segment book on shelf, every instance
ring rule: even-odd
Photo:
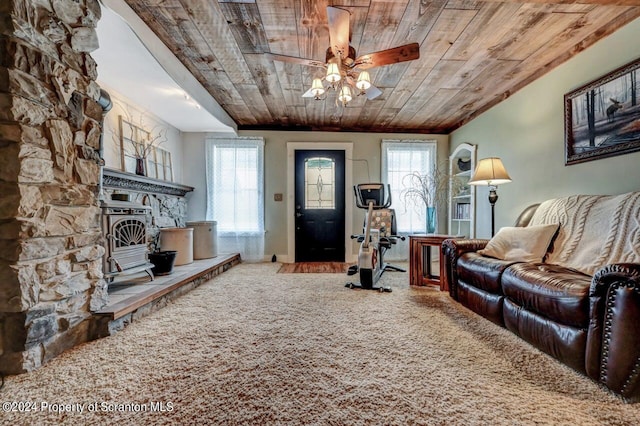
[[[457,203],[456,205],[456,209],[454,218],[457,219],[469,219],[470,217],[470,212],[471,204],[469,203]]]

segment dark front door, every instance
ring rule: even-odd
[[[341,150],[295,150],[295,262],[326,261],[334,261],[345,262],[345,166],[345,152]]]

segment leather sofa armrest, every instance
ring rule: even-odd
[[[640,334],[637,329],[640,322],[640,264],[623,263],[607,265],[595,273],[590,288],[590,320],[587,339],[586,365],[587,375],[627,399],[633,401],[640,400]]]
[[[463,254],[468,252],[472,252],[483,249],[489,241],[488,239],[448,239],[443,241],[442,247],[445,263],[445,279],[448,284],[449,292],[451,297],[457,300],[457,272],[456,267],[458,258]]]

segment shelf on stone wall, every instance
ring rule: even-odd
[[[106,188],[121,189],[141,192],[145,192],[180,196],[184,196],[189,192],[194,191],[193,187],[176,183],[138,175],[114,169],[104,168],[103,173],[103,186]]]

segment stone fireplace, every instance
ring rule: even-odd
[[[129,274],[147,270],[150,265],[146,259],[146,252],[156,250],[157,236],[161,228],[176,227],[185,227],[187,209],[186,194],[193,190],[193,187],[136,175],[112,169],[104,169],[102,185],[103,191],[102,213],[104,244],[106,251],[104,263],[104,274],[109,279],[123,274]]]
[[[0,2],[0,368],[0,373],[11,374],[33,370],[65,350],[88,340],[92,311],[103,307],[107,298],[107,288],[103,276],[100,211],[97,195],[100,172],[100,139],[102,123],[101,91],[95,80],[97,76],[96,64],[89,54],[98,47],[95,29],[101,13],[98,0],[50,1],[13,0]]]
[[[104,97],[96,82],[97,74],[96,64],[89,53],[99,47],[95,29],[101,13],[98,0],[49,1],[12,0],[0,2],[0,374],[16,374],[34,370],[66,350],[96,337],[94,314],[106,306],[109,297],[106,277],[119,268],[125,270],[143,259],[143,254],[161,227],[185,226],[186,208],[185,194],[194,188],[101,168],[101,157]],[[109,265],[105,265],[102,205],[114,207],[113,193],[126,193],[137,206],[115,232],[117,240],[128,239],[129,246],[114,244],[113,249],[121,256]],[[117,227],[118,219],[106,219],[108,223]],[[139,250],[132,254],[128,249],[134,247]]]

